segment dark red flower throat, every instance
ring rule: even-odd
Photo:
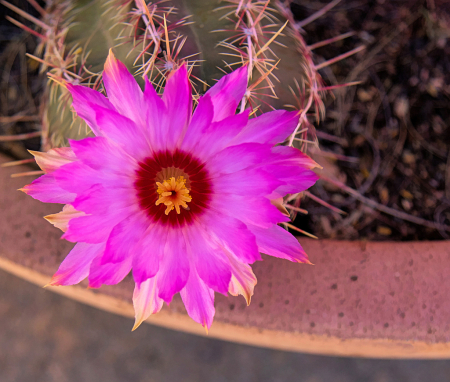
[[[156,153],[153,157],[149,157],[140,162],[135,183],[139,205],[153,221],[174,226],[189,224],[193,221],[194,216],[198,216],[206,209],[211,198],[212,191],[208,173],[205,168],[205,165],[188,153],[177,150],[172,153],[168,151]],[[179,214],[174,210],[166,214],[165,212],[166,208],[163,204],[155,205],[159,197],[157,190],[156,182],[161,182],[165,180],[166,173],[176,172],[183,173],[187,181],[186,185],[193,200],[188,203],[188,209],[182,208]]]

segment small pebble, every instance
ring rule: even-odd
[[[415,199],[414,198],[413,194],[410,192],[404,189],[403,188],[400,192],[401,196],[406,199],[411,200]]]
[[[410,152],[411,151],[406,150],[403,152],[402,159],[403,163],[408,164],[415,164],[416,160],[416,159],[415,155]]]
[[[388,227],[384,226],[378,226],[377,229],[377,233],[383,236],[390,236],[392,234],[392,230]]]

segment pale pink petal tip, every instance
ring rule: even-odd
[[[234,274],[232,276],[229,287],[229,293],[234,296],[241,295],[246,299],[247,305],[250,305],[251,299],[254,293],[254,288],[257,283],[257,280],[250,266],[242,264],[242,268]]]
[[[52,149],[47,152],[40,152],[36,151],[28,150],[35,158],[36,162],[41,169],[46,173],[52,172],[64,165],[72,162],[78,160],[70,147],[63,147],[61,148],[56,148]]]
[[[153,277],[139,284],[136,284],[135,289],[133,295],[133,302],[135,313],[135,323],[132,329],[132,331],[136,330],[141,324],[144,321],[151,315],[157,313],[161,310],[163,304],[163,300],[158,297],[157,277]]]
[[[75,218],[87,215],[84,212],[75,210],[72,205],[68,204],[64,206],[62,211],[58,213],[45,216],[44,218],[52,224],[57,228],[64,232],[66,232],[68,228],[69,221],[74,218]]]

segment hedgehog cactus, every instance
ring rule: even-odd
[[[73,110],[71,96],[67,90],[68,84],[85,86],[103,92],[102,67],[110,49],[127,67],[143,88],[145,78],[151,80],[159,94],[163,93],[165,82],[182,64],[186,63],[193,90],[193,104],[204,92],[226,73],[243,65],[247,67],[248,87],[240,103],[240,111],[251,107],[253,117],[274,109],[287,107],[298,111],[298,122],[295,131],[284,143],[307,152],[310,145],[318,146],[314,125],[323,119],[325,111],[323,99],[332,89],[356,83],[326,86],[318,71],[365,48],[361,46],[339,56],[319,64],[314,61],[313,50],[352,36],[351,32],[309,45],[305,41],[303,27],[324,14],[341,1],[335,0],[303,21],[296,21],[290,9],[291,0],[264,1],[248,0],[225,0],[221,3],[204,0],[162,0],[155,2],[144,0],[48,0],[44,9],[34,0],[28,0],[42,17],[37,19],[5,1],[0,2],[37,26],[34,30],[14,19],[9,20],[38,37],[40,43],[35,53],[29,56],[40,63],[42,71],[47,72],[48,84],[44,97],[41,118],[41,149],[45,151],[57,147],[66,147],[69,139],[81,139],[92,134],[88,126]],[[293,219],[299,210],[300,195],[292,195],[288,201],[295,203],[290,213]]]
[[[312,58],[312,46],[307,46],[301,34],[303,23],[296,22],[289,10],[289,1],[275,1],[229,0],[219,4],[206,0],[181,0],[150,2],[143,0],[47,1],[44,10],[34,1],[29,1],[42,16],[40,21],[6,2],[1,2],[35,24],[37,30],[32,30],[15,20],[11,20],[39,37],[40,43],[35,54],[30,56],[40,62],[42,71],[47,71],[49,79],[42,116],[42,148],[46,150],[67,145],[68,139],[78,139],[88,136],[90,132],[86,124],[72,112],[70,96],[66,89],[67,84],[80,84],[102,91],[101,68],[111,48],[143,84],[143,78],[149,78],[162,93],[165,81],[182,63],[186,62],[197,95],[201,94],[221,76],[221,72],[247,64],[249,85],[241,107],[251,106],[257,114],[275,108],[291,105],[299,109],[299,121],[297,131],[289,139],[289,145],[293,145],[295,138],[304,143],[307,133],[314,130],[306,114],[312,108],[317,122],[323,117],[324,107],[322,100],[327,90],[317,70],[327,64],[316,66]],[[335,0],[314,16],[319,16],[340,1]],[[331,42],[351,35],[336,38]]]

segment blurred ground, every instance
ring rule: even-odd
[[[327,357],[268,350],[199,337],[144,324],[135,332],[131,332],[132,320],[114,315],[80,304],[28,283],[0,270],[0,323],[0,382],[7,382],[97,382],[101,381],[166,382],[234,381],[253,382],[297,381],[308,382],[425,382],[439,382],[450,381],[450,361],[409,361],[356,359]]]

